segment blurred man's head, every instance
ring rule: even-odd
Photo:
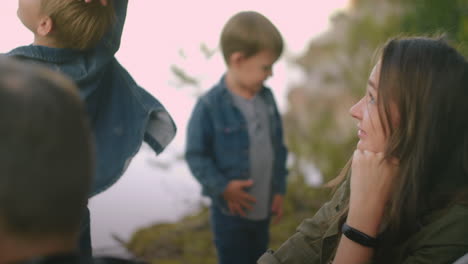
[[[94,168],[91,134],[85,115],[85,111],[75,86],[62,76],[37,66],[24,64],[15,60],[0,57],[0,210],[0,263],[8,259],[7,254],[14,255],[15,249],[32,245],[43,247],[42,253],[53,253],[62,246],[64,250],[76,248],[76,241],[82,215],[85,209]],[[26,253],[34,249],[22,249]]]

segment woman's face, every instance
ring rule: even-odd
[[[387,136],[385,133],[384,126],[389,126],[381,120],[378,109],[378,104],[382,102],[377,101],[379,79],[380,77],[380,63],[377,63],[374,67],[370,75],[368,80],[366,94],[363,98],[350,108],[350,115],[357,120],[358,132],[359,141],[357,145],[357,149],[366,150],[373,152],[383,152],[385,149],[387,141]],[[391,103],[390,110],[392,117],[396,117],[396,106]]]

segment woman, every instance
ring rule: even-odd
[[[350,165],[343,171],[343,175],[350,175],[334,195],[333,199],[322,207],[313,218],[305,220],[298,228],[298,232],[282,245],[277,252],[267,252],[258,263],[347,263],[451,263],[468,251],[468,206],[468,139],[468,61],[441,39],[419,38],[391,39],[385,46],[380,57],[369,78],[366,95],[350,109],[351,115],[357,120],[359,141]]]

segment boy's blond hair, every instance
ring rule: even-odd
[[[53,27],[50,35],[54,40],[56,45],[62,48],[68,48],[81,50],[85,50],[94,47],[97,43],[109,29],[115,21],[115,15],[112,1],[108,1],[107,6],[102,6],[99,1],[94,1],[90,3],[85,3],[84,1],[72,0],[41,0],[41,12],[50,17],[53,23]]]
[[[261,51],[266,50],[270,50],[279,57],[283,50],[283,40],[280,32],[266,17],[259,13],[252,11],[245,11],[236,14],[228,20],[223,29],[221,35],[221,47],[225,62],[229,65],[229,59],[232,54],[236,52],[242,52],[244,56],[248,57],[252,56]]]

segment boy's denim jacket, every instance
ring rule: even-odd
[[[234,104],[232,96],[227,89],[224,76],[217,85],[199,99],[194,108],[188,125],[185,156],[192,174],[201,183],[204,195],[209,196],[214,204],[226,210],[226,203],[221,196],[230,180],[244,180],[249,178],[249,140],[247,124],[241,112]],[[272,194],[284,194],[286,190],[286,178],[287,174],[286,163],[287,151],[283,141],[283,133],[281,119],[272,93],[269,88],[264,87],[258,94],[268,106],[271,138],[273,146],[274,154],[272,185]]]
[[[138,86],[129,74],[119,63],[114,56],[120,45],[120,41],[126,15],[128,0],[113,1],[116,12],[116,23],[95,48],[87,51],[79,51],[68,49],[61,49],[30,45],[17,48],[6,54],[20,59],[33,61],[47,66],[70,77],[79,87],[81,96],[85,103],[95,138],[97,160],[95,177],[91,195],[101,192],[108,188],[119,179],[140,147],[143,140],[147,142],[158,155],[174,138],[176,131],[176,127],[171,117],[162,104],[142,88]]]

